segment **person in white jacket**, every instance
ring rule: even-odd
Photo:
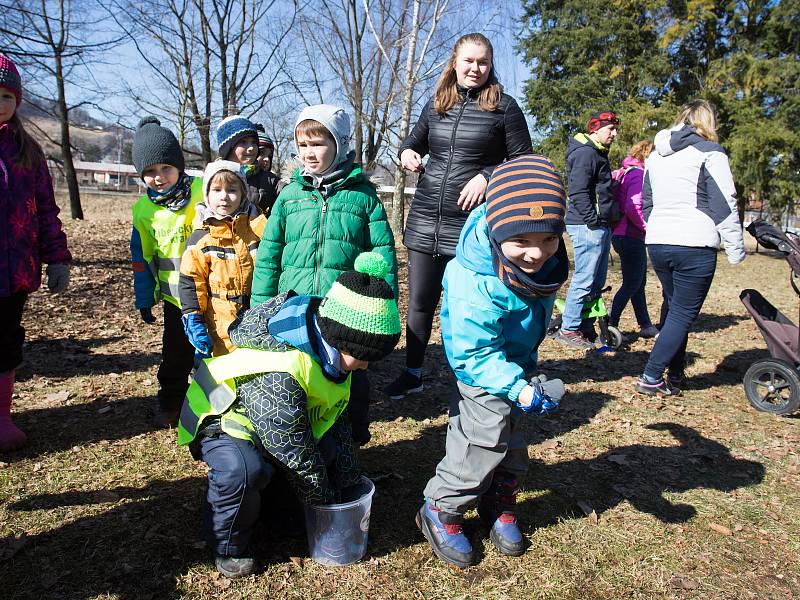
[[[668,310],[667,315],[643,373],[634,386],[637,392],[649,395],[680,395],[679,385],[684,378],[686,348],[689,330],[700,311],[711,285],[716,267],[717,252],[722,241],[730,264],[736,265],[745,259],[743,235],[736,204],[736,191],[726,152],[718,142],[715,108],[705,100],[696,100],[684,105],[672,128],[659,132],[655,137],[655,149],[646,160],[643,190],[643,211],[647,226],[645,241],[652,265],[661,283]]]

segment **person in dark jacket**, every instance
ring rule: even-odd
[[[279,190],[279,178],[270,171],[262,168],[259,160],[260,148],[257,126],[249,120],[239,115],[232,115],[220,122],[217,128],[218,153],[221,159],[234,161],[241,165],[242,173],[246,177],[248,190],[247,199],[258,208],[264,214],[269,216],[270,211],[276,200]]]
[[[439,78],[434,96],[423,108],[415,127],[399,149],[402,168],[421,174],[406,224],[403,242],[408,250],[408,273],[409,303],[406,327],[406,369],[385,390],[391,399],[402,399],[406,394],[423,391],[422,368],[425,351],[432,329],[433,318],[441,293],[441,283],[446,265],[455,255],[460,232],[472,209],[482,203],[488,181],[495,167],[506,160],[532,152],[530,136],[523,113],[513,98],[503,93],[493,68],[493,49],[489,39],[476,32],[461,37],[455,44],[451,56]],[[426,154],[429,160],[423,169],[422,159]]]
[[[608,150],[616,137],[619,120],[613,111],[607,110],[593,114],[587,125],[588,134],[578,133],[568,142],[566,165],[568,182],[569,204],[565,222],[573,246],[575,267],[566,298],[561,328],[556,337],[558,341],[577,348],[588,349],[593,348],[594,328],[593,322],[583,320],[581,315],[585,300],[605,285],[611,239],[612,214],[616,211],[615,199],[612,188],[612,177],[608,155]]]

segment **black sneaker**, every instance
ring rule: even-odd
[[[659,379],[656,383],[648,383],[641,377],[637,379],[637,380],[634,386],[635,391],[639,393],[651,396],[663,395],[664,396],[681,396],[681,390],[675,387],[668,381],[663,378]]]
[[[399,400],[410,394],[421,393],[424,389],[422,378],[415,375],[404,369],[394,382],[385,387],[384,391],[391,400]]]
[[[256,564],[254,559],[250,557],[239,557],[216,555],[215,560],[215,564],[217,571],[226,577],[233,579],[248,576],[254,574],[256,570]]]

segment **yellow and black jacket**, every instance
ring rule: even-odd
[[[249,307],[255,257],[267,218],[258,212],[252,203],[249,210],[222,220],[212,217],[204,217],[205,204],[200,203],[197,209],[196,228],[187,242],[181,263],[179,285],[180,302],[183,313],[198,312],[203,314],[213,345],[213,356],[229,353],[234,347],[228,336],[228,328],[241,310]]]

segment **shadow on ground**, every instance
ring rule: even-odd
[[[100,375],[130,371],[143,371],[160,362],[161,357],[160,352],[126,352],[119,354],[109,354],[93,352],[97,348],[124,340],[124,335],[83,339],[51,338],[30,341],[25,344],[25,360],[17,372],[17,381],[25,381],[34,374],[44,377],[66,378],[83,375]]]
[[[34,496],[10,505],[10,511],[52,510],[74,506],[108,503],[116,503],[114,507],[98,515],[79,518],[47,532],[26,538],[21,548],[10,558],[0,564],[0,577],[4,583],[4,598],[69,600],[113,595],[121,600],[140,600],[177,598],[176,577],[187,572],[192,565],[209,560],[207,551],[197,542],[202,483],[200,478],[188,478],[177,481],[152,481],[142,488],[118,487],[105,490],[67,492],[62,494]]]
[[[94,443],[104,440],[111,441],[127,439],[154,429],[152,422],[155,401],[152,396],[127,397],[121,400],[115,400],[102,395],[91,402],[29,410],[15,414],[15,422],[28,434],[29,444],[25,449],[4,455],[4,460],[15,462],[69,449],[73,447]]]

